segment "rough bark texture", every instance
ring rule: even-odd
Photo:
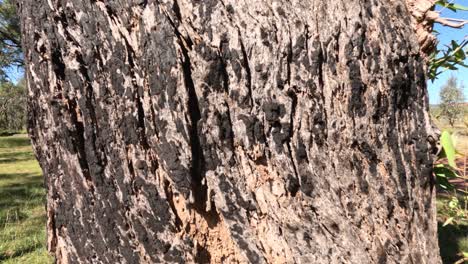
[[[311,0],[215,1],[163,0],[159,1],[127,0],[104,1],[88,0],[38,0],[19,2],[29,86],[30,132],[47,185],[48,247],[60,263],[237,263],[439,263],[435,213],[431,150],[435,137],[430,126],[423,62],[407,5],[404,0],[334,1]]]
[[[439,13],[435,12],[435,4],[436,0],[406,0],[407,5],[412,17],[412,25],[419,43],[421,55],[425,57],[434,51],[437,41],[436,37],[432,34],[433,22],[439,18]]]

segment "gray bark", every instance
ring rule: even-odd
[[[29,130],[37,157],[43,169],[47,189],[48,247],[59,263],[439,263],[431,151],[434,136],[430,127],[423,61],[412,25],[414,21],[403,0],[342,1],[294,0],[244,1],[240,0],[206,1],[172,0],[154,1],[39,0],[19,2],[29,93]]]

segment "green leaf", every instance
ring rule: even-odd
[[[452,139],[452,137],[448,131],[443,131],[441,135],[440,141],[445,155],[447,158],[449,165],[454,168],[457,168],[455,161],[456,150],[455,149]]]
[[[437,177],[437,185],[441,188],[445,190],[450,191],[454,190],[454,186],[449,182],[447,178],[441,177]]]
[[[451,191],[455,189],[455,188],[452,183],[450,183],[449,179],[453,179],[459,176],[449,167],[443,164],[438,164],[434,166],[433,171],[433,172],[436,177],[436,181],[438,186],[443,189],[449,191]]]
[[[462,61],[466,58],[465,51],[464,53],[463,49],[460,49],[456,51],[454,55],[456,55],[454,56]]]
[[[450,3],[445,0],[439,0],[441,1],[437,1],[435,4],[440,6],[445,7],[455,12],[458,10],[463,11],[468,11],[468,7],[466,7],[462,5]]]
[[[463,6],[458,4],[452,4],[452,7],[457,10],[466,11],[468,11],[468,7]]]
[[[459,177],[454,170],[451,169],[444,166],[440,167],[437,165],[433,170],[434,174],[438,177],[446,178],[451,179]],[[438,164],[441,165],[443,164]]]
[[[452,222],[454,219],[454,217],[450,217],[444,222],[443,226],[445,226],[451,223],[452,223]]]
[[[462,62],[458,62],[458,65],[462,66],[466,68],[468,68],[468,65]]]
[[[457,70],[457,66],[456,68],[455,66],[450,64],[447,64],[442,67],[452,70]]]

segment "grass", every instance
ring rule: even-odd
[[[439,198],[437,202],[438,214],[438,233],[440,250],[443,263],[454,263],[459,260],[463,258],[462,252],[468,252],[468,222],[466,221],[460,222],[456,224],[451,224],[443,227],[443,223],[450,214],[447,204],[446,198]]]
[[[0,137],[0,263],[52,263],[52,258],[48,255],[45,245],[46,237],[45,224],[46,220],[45,209],[45,192],[40,168],[32,152],[29,140],[25,135],[7,137]]]

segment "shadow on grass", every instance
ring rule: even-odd
[[[24,151],[22,152],[12,152],[0,153],[0,164],[7,163],[12,163],[16,162],[23,161],[31,160],[35,158],[31,151]]]
[[[30,205],[32,206],[44,203],[44,189],[42,179],[41,177],[34,176],[34,174],[20,173],[18,174],[0,174],[0,180],[15,180],[17,181],[0,187],[0,224],[7,216],[7,214],[17,215],[25,205]]]
[[[438,233],[440,252],[442,258],[443,264],[451,264],[459,260],[462,257],[457,255],[462,251],[459,247],[458,242],[461,239],[467,236],[468,232],[468,225],[448,225],[443,227],[441,223],[438,223]]]
[[[19,147],[30,146],[30,140],[28,137],[24,136],[14,136],[10,137],[1,137],[0,140],[0,148],[12,148]]]
[[[34,211],[37,207],[45,204],[45,195],[42,177],[34,173],[10,173],[6,174],[0,174],[0,181],[2,185],[0,188],[0,234],[2,237],[0,242],[4,250],[0,250],[0,263],[7,260],[14,260],[18,257],[26,255],[44,247],[43,243],[41,243],[27,239],[29,237],[35,234],[38,235],[42,230],[38,228],[42,226],[45,228],[45,215],[35,215]],[[11,238],[9,233],[14,231],[15,237],[17,232],[21,233],[18,238]],[[22,240],[26,239],[24,242],[17,242],[17,239]]]
[[[16,135],[9,137],[0,137],[0,239],[0,263],[7,261],[11,261],[8,263],[24,263],[23,256],[27,256],[29,263],[52,263],[52,260],[48,258],[45,249],[45,228],[46,216],[44,211],[45,205],[45,194],[44,181],[40,174],[30,146],[30,140],[24,135]]]
[[[15,251],[10,253],[11,252],[0,252],[0,262],[6,260],[21,256],[32,252],[36,250],[41,247],[43,246],[39,244],[33,244]]]

